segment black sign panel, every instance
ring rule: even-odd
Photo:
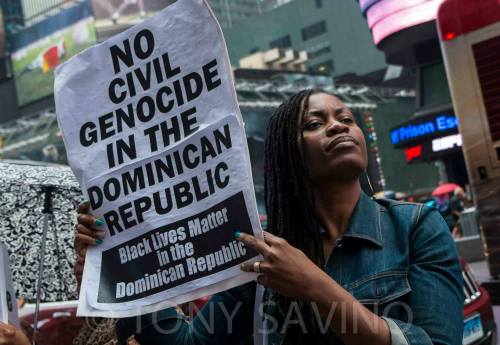
[[[238,231],[253,234],[251,223],[245,205],[243,193],[240,192],[209,209],[188,218],[152,230],[145,234],[102,253],[102,265],[98,297],[99,303],[119,303],[143,298],[190,281],[216,273],[241,263],[257,255],[257,253],[234,238],[234,233]]]

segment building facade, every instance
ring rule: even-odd
[[[223,28],[231,60],[234,66],[242,58],[253,53],[267,51],[273,48],[290,48],[297,51],[307,51],[309,58],[307,63],[308,71],[326,73],[335,76],[355,71],[359,74],[364,74],[387,67],[384,55],[373,46],[370,33],[356,3],[351,1],[301,0],[293,0],[264,11],[258,17],[248,18],[233,22],[232,26]]]
[[[443,0],[435,0],[412,4],[405,2],[396,2],[385,0],[360,0],[359,5],[366,18],[367,25],[371,29],[374,43],[385,55],[388,63],[412,67],[416,72],[416,96],[415,111],[410,118],[402,119],[388,131],[387,138],[405,160],[413,166],[432,163],[439,168],[439,182],[453,182],[465,187],[469,184],[463,153],[461,147],[462,142],[458,129],[458,121],[454,113],[436,27],[437,11]]]
[[[253,60],[264,60],[261,71],[254,68],[238,69],[236,73],[236,87],[250,142],[263,139],[267,121],[274,108],[294,91],[309,87],[323,87],[339,96],[347,105],[355,109],[358,122],[365,132],[369,144],[370,158],[369,174],[375,191],[390,189],[411,194],[430,189],[439,180],[436,168],[431,164],[420,167],[408,166],[403,156],[397,157],[398,150],[387,140],[390,129],[398,125],[398,120],[407,121],[414,112],[415,99],[413,91],[404,88],[368,87],[361,82],[334,82],[332,75],[353,73],[362,74],[386,68],[383,54],[375,49],[368,29],[355,3],[348,1],[326,1],[322,0],[258,1],[260,7],[253,7],[254,13],[250,9],[250,2],[226,0],[228,4],[238,4],[247,9],[248,18],[239,18],[232,27],[224,26],[228,48],[234,56],[248,57],[249,47],[254,47]],[[65,162],[65,154],[55,119],[53,94],[20,105],[1,107],[0,116],[0,153],[1,157]],[[113,33],[123,30],[148,13],[161,8],[172,0],[152,0],[142,13],[135,4],[121,8],[117,15],[115,11],[122,0],[93,0],[64,2],[60,10],[72,11],[83,7],[93,12],[98,42]],[[7,100],[16,100],[15,80],[19,84],[20,78],[11,78],[0,84],[0,89],[9,88]],[[26,26],[10,38],[20,38],[31,28],[46,25],[42,22]],[[261,157],[259,145],[249,144],[254,158]],[[274,59],[266,60],[265,53],[274,51],[285,52]],[[212,0],[211,5],[222,23],[216,0]],[[284,61],[297,64],[294,73]],[[55,12],[45,20],[53,21],[59,16]],[[26,78],[28,72],[14,74]],[[262,166],[262,162],[255,162],[256,167]],[[279,63],[281,68],[276,68],[275,63]],[[233,64],[240,60],[232,59]],[[262,178],[262,172],[256,176]]]
[[[334,85],[332,76],[294,71],[286,71],[255,69],[235,69],[235,86],[245,126],[252,164],[254,182],[260,210],[264,210],[263,200],[264,182],[263,158],[265,133],[268,121],[274,110],[286,99],[294,93],[305,88],[320,88],[337,96],[353,111],[357,122],[364,132],[366,137],[369,156],[368,174],[374,192],[391,189],[407,193],[416,192],[414,186],[420,184],[419,178],[424,175],[422,170],[410,168],[401,162],[392,160],[394,149],[384,141],[384,132],[400,115],[410,114],[414,103],[414,95],[411,90],[370,88],[360,85]],[[58,128],[54,109],[49,107],[45,110],[29,116],[0,125],[0,158],[9,159],[26,159],[67,164],[66,152]],[[367,192],[371,193],[370,187],[364,179],[362,182]]]

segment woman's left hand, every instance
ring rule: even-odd
[[[24,335],[22,331],[17,329],[13,325],[0,322],[0,345],[30,345],[29,339]]]
[[[258,251],[265,259],[258,264],[252,262],[248,262],[241,265],[242,270],[248,272],[254,272],[257,264],[261,274],[257,279],[258,283],[270,288],[282,295],[289,297],[306,301],[314,301],[316,294],[320,292],[324,284],[333,281],[330,277],[307,257],[302,251],[292,246],[284,239],[273,235],[264,231],[264,241],[245,233],[240,233],[238,239],[246,245]]]

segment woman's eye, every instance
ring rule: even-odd
[[[353,119],[349,117],[344,117],[346,118],[341,119],[341,123],[342,122],[346,124],[350,124],[354,123],[354,120]]]
[[[319,121],[313,121],[306,123],[305,128],[305,129],[309,130],[313,130],[318,128],[321,124]]]

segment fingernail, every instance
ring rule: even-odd
[[[98,226],[104,225],[105,223],[104,221],[98,218],[95,220],[95,224]]]
[[[96,244],[99,245],[103,243],[103,240],[101,239],[95,239]]]
[[[98,237],[102,239],[104,239],[106,234],[105,231],[97,231],[95,232]]]
[[[237,231],[234,233],[234,237],[239,238],[241,236],[241,232],[239,231]]]

